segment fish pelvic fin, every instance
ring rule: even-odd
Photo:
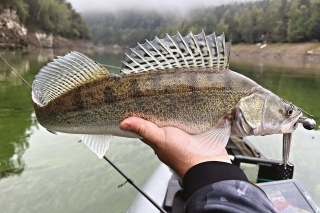
[[[113,137],[112,135],[81,135],[81,141],[85,143],[91,151],[92,150],[101,160],[105,154],[106,151],[109,147],[110,142]]]
[[[102,77],[109,74],[108,70],[105,67],[86,56],[78,52],[72,51],[74,52],[69,53],[62,57],[60,56],[52,62],[43,67],[36,76],[34,81],[32,85],[32,96],[33,102],[40,106],[45,106],[52,100],[69,91],[81,85]]]
[[[194,35],[191,32],[183,38],[178,31],[174,36],[167,35],[162,39],[156,38],[152,41],[147,41],[143,44],[138,44],[135,48],[131,48],[129,52],[125,54],[122,64],[121,73],[135,73],[158,70],[181,68],[211,68],[215,70],[223,70],[228,69],[231,50],[231,42],[225,42],[225,34],[216,37],[215,33],[206,36],[203,30],[200,34]]]
[[[196,146],[192,146],[193,150],[191,152],[200,153],[203,155],[211,156],[214,155],[219,154],[226,146],[230,137],[231,133],[231,121],[227,119],[225,120],[224,120],[222,124],[209,131],[196,135],[194,135],[191,142],[197,144]]]

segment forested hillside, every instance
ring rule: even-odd
[[[82,38],[86,39],[90,38],[90,32],[88,27],[82,16],[73,9],[71,4],[64,0],[0,0],[0,6],[5,7],[12,7],[17,9],[20,20],[29,28],[34,28],[42,30],[48,32],[52,32],[53,34],[71,38]]]
[[[144,42],[145,39],[153,39],[156,35],[160,35],[164,33],[169,26],[176,22],[177,17],[171,14],[160,14],[154,11],[148,11],[150,12],[142,11],[121,11],[117,13],[104,13],[84,14],[84,18],[86,19],[91,31],[92,35],[93,42],[97,44],[109,44],[132,45],[137,43],[135,42]]]
[[[214,31],[218,34],[225,32],[227,39],[232,39],[233,43],[252,43],[265,41],[268,42],[288,42],[293,43],[320,40],[320,0],[265,0],[243,3],[236,3],[198,10],[193,10],[183,17],[179,17],[173,14],[161,13],[154,11],[118,11],[115,13],[91,13],[85,14],[86,23],[80,14],[75,11],[67,0],[1,0],[0,7],[1,5],[17,8],[20,19],[29,28],[39,28],[47,32],[51,32],[64,37],[89,39],[91,30],[92,39],[96,44],[109,45],[115,44],[132,46],[139,42],[144,42],[144,39],[152,40],[155,36],[162,37],[167,33],[172,35],[179,31],[182,35],[186,35],[190,30],[194,33],[199,33],[202,29],[208,34]],[[88,24],[90,28],[89,32]]]
[[[271,42],[303,42],[316,40],[320,40],[320,0],[262,0],[245,3],[237,3],[199,10],[190,11],[186,17],[175,17],[173,14],[157,13],[153,11],[147,12],[135,11],[137,12],[122,11],[117,13],[93,14],[84,14],[92,33],[92,38],[95,43],[108,44],[135,45],[137,41],[142,42],[146,39],[152,40],[154,36],[163,37],[165,33],[174,34],[178,31],[185,36],[190,30],[194,33],[198,33],[203,29],[208,34],[214,31],[218,34],[225,32],[228,39],[232,39],[233,43],[252,43],[264,41]]]

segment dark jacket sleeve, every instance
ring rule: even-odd
[[[188,198],[185,209],[185,212],[190,213],[207,213],[211,212],[232,213],[270,213],[277,212],[265,193],[258,187],[250,183],[241,169],[234,165],[222,162],[204,162],[193,167],[186,173],[183,179],[183,186]]]

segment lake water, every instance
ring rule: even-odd
[[[79,142],[79,136],[66,134],[54,135],[48,132],[37,123],[30,95],[31,91],[1,60],[0,65],[0,206],[0,212],[16,213],[53,212],[106,212],[115,213],[126,212],[137,193],[131,185],[127,184],[120,188],[117,186],[126,181],[114,169],[103,160],[99,160],[84,144]],[[315,64],[300,62],[268,62],[256,60],[232,59],[231,69],[243,74],[310,113],[314,115],[318,125],[320,124],[320,68]],[[308,131],[300,127],[294,132],[290,160],[295,166],[294,178],[300,181],[319,205],[320,202],[320,172],[318,162],[320,162],[320,130]],[[121,138],[114,138],[106,155],[138,185],[142,186],[159,162],[151,149],[138,140]],[[39,69],[57,54],[47,50],[40,54],[28,54],[17,52],[3,52],[2,54],[17,71],[31,84]],[[281,134],[276,136],[250,137],[250,140],[270,158],[281,159],[282,139]],[[98,62],[115,66],[119,66],[124,54],[109,53],[94,53],[88,54]],[[109,70],[113,72],[118,72],[114,69]]]

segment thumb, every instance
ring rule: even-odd
[[[164,134],[163,130],[153,123],[137,117],[131,117],[124,120],[120,123],[120,129],[124,130],[125,131],[129,131],[137,134],[143,137],[144,141],[145,142],[149,145],[153,146],[160,142],[164,140]]]

